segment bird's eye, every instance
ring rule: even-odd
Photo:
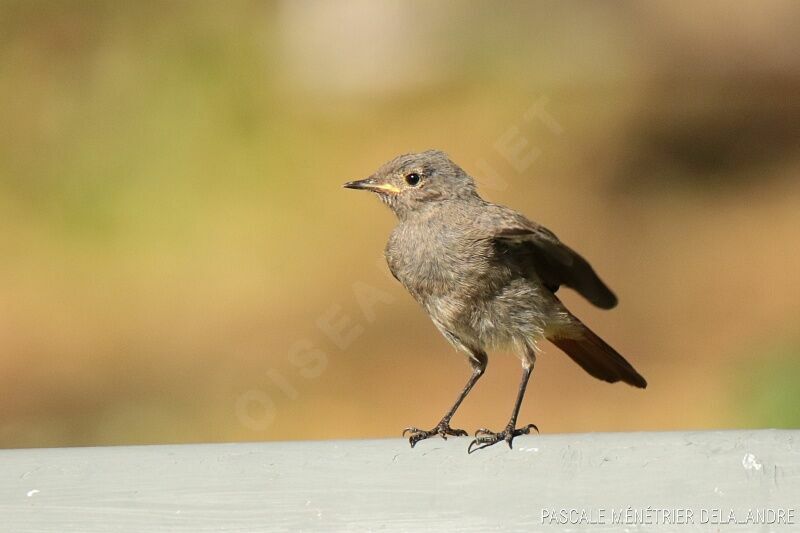
[[[420,183],[421,179],[420,175],[417,173],[411,173],[407,175],[406,174],[405,180],[407,184],[413,187],[418,185]]]

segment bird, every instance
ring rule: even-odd
[[[503,430],[478,429],[467,449],[468,453],[505,441],[511,449],[514,437],[539,431],[535,423],[517,427],[519,412],[543,339],[549,340],[593,377],[612,383],[621,381],[638,388],[646,388],[646,379],[622,356],[569,311],[556,294],[562,285],[574,290],[600,309],[612,309],[618,299],[584,258],[559,240],[553,232],[510,208],[484,200],[477,191],[475,180],[442,151],[429,150],[395,157],[365,179],[344,183],[345,188],[372,192],[395,213],[397,222],[383,251],[390,271],[427,313],[435,326],[456,350],[464,354],[471,367],[470,377],[450,409],[435,427],[427,431],[414,426],[404,429],[411,447],[430,437],[467,436],[467,431],[450,427],[452,417],[488,367],[488,350],[509,348],[521,358],[522,374],[510,419]]]

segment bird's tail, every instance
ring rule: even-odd
[[[550,333],[545,337],[562,350],[591,375],[599,379],[612,383],[621,381],[636,387],[643,388],[647,387],[647,382],[633,367],[628,361],[573,315],[573,327],[560,331]]]

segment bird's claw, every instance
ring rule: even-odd
[[[412,448],[420,441],[435,436],[440,436],[446,440],[448,436],[468,436],[467,432],[461,429],[450,428],[449,423],[442,421],[436,427],[430,430],[422,430],[416,427],[409,427],[404,430],[402,435],[405,437],[408,432],[409,436],[409,442]]]
[[[511,450],[513,439],[518,436],[529,434],[532,429],[539,433],[538,427],[534,424],[529,424],[521,428],[515,428],[509,425],[505,430],[496,433],[485,428],[478,429],[475,433],[475,437],[468,447],[468,453],[482,449],[493,445],[501,441],[505,441]]]

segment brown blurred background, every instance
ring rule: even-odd
[[[480,2],[59,2],[6,0],[0,11],[0,447],[397,436],[405,425],[434,426],[463,384],[469,369],[386,270],[380,256],[394,217],[376,199],[340,188],[399,153],[439,147],[481,181],[485,198],[512,206],[547,226],[588,258],[621,299],[617,309],[601,313],[565,289],[562,296],[578,315],[630,359],[651,383],[646,391],[595,381],[553,347],[545,344],[520,418],[548,432],[799,426],[800,408],[800,4],[793,2],[504,3]],[[499,427],[506,421],[516,389],[520,364],[511,353],[493,353],[486,376],[454,420],[454,427]]]

